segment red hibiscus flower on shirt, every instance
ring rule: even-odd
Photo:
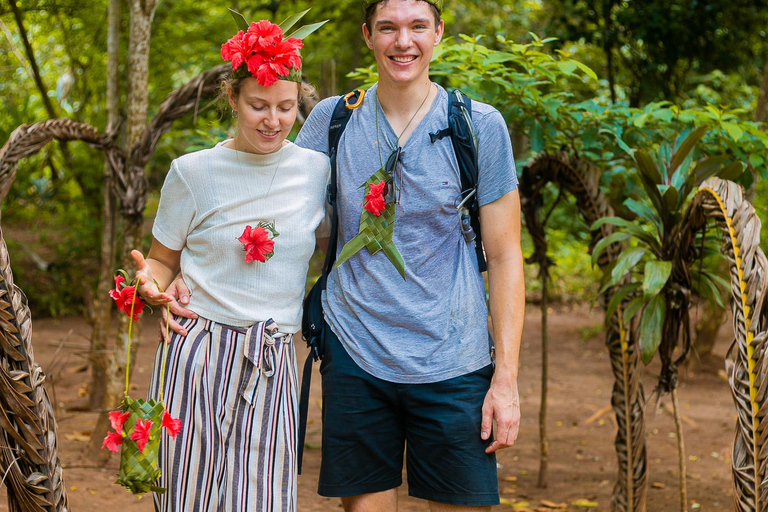
[[[138,419],[130,438],[135,441],[140,452],[143,452],[144,449],[149,440],[150,432],[153,422],[148,419]]]
[[[135,286],[120,286],[124,283],[125,279],[121,274],[114,278],[115,282],[115,289],[110,290],[109,294],[115,302],[119,310],[123,311],[126,315],[130,316],[133,307],[133,320],[138,320],[139,316],[142,312],[145,305],[143,301],[135,292]],[[136,302],[134,306],[134,298]]]
[[[382,211],[386,208],[386,202],[383,196],[383,193],[386,186],[386,182],[380,181],[376,184],[370,183],[370,192],[364,196],[364,209],[376,216],[380,216]]]
[[[237,240],[243,244],[246,253],[245,258],[246,263],[250,263],[254,261],[266,262],[274,253],[274,240],[269,237],[270,231],[264,226],[260,224],[255,227],[247,226],[242,234]],[[276,236],[273,230],[271,235]]]

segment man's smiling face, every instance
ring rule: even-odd
[[[362,27],[368,47],[373,50],[378,66],[380,80],[402,85],[428,79],[429,64],[435,47],[440,42],[443,32],[443,24],[442,19],[436,27],[433,9],[428,2],[416,0],[387,0],[376,5],[376,12],[372,20],[370,32],[366,24]]]

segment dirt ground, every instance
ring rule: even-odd
[[[537,511],[554,510],[610,510],[610,497],[618,469],[613,444],[616,428],[609,406],[612,378],[602,333],[600,313],[583,306],[576,308],[555,308],[550,315],[550,371],[548,427],[551,450],[546,488],[537,487],[539,460],[538,419],[541,387],[540,320],[538,308],[528,307],[521,357],[520,383],[523,412],[521,430],[517,445],[499,454],[499,481],[503,504],[493,510]],[[117,475],[117,456],[105,467],[95,466],[84,450],[97,414],[77,411],[86,399],[88,375],[83,369],[86,358],[90,329],[82,317],[33,322],[35,356],[48,375],[48,389],[57,408],[60,452],[72,511],[113,510],[136,512],[153,510],[151,497],[138,499],[113,482]],[[730,342],[730,325],[724,325],[714,355],[695,371],[684,371],[679,395],[684,414],[687,456],[689,511],[733,510],[730,463],[735,411],[722,368],[722,359]],[[651,485],[648,496],[648,512],[679,511],[677,449],[674,422],[666,407],[672,407],[668,396],[657,410],[654,398],[649,401],[646,429]],[[316,512],[341,510],[338,500],[319,497],[315,492],[320,460],[320,378],[315,364],[304,470],[299,485],[299,511]],[[156,324],[150,316],[144,331],[131,392],[134,397],[146,395],[155,343]],[[410,512],[429,510],[426,503],[409,497],[405,485],[399,490],[400,510]],[[655,384],[655,366],[644,369],[645,392],[649,397]],[[0,489],[0,511],[8,510],[4,489]],[[296,347],[301,363],[306,352],[301,343]]]

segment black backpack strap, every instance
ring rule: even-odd
[[[478,143],[472,119],[471,100],[460,89],[452,89],[448,91],[449,96],[448,113],[448,127],[430,135],[432,143],[447,136],[451,136],[452,144],[460,172],[462,198],[469,198],[466,204],[470,213],[470,222],[475,234],[476,253],[480,272],[486,271],[487,267],[483,251],[479,217],[479,207],[477,190],[478,180]]]
[[[335,261],[338,238],[338,214],[336,206],[337,192],[337,160],[338,146],[342,135],[351,117],[352,111],[362,105],[365,94],[365,90],[355,90],[340,98],[334,108],[329,125],[329,155],[331,167],[331,178],[328,186],[326,199],[331,208],[332,214],[331,232],[321,275],[318,284],[309,292],[320,295],[326,287],[328,275]],[[312,363],[322,358],[322,343],[324,323],[319,321],[320,325],[314,326],[307,342],[310,350],[304,364],[300,394],[299,411],[300,417],[297,461],[298,474],[301,474],[308,413],[309,398],[312,370]]]

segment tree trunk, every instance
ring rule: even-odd
[[[611,0],[603,0],[604,33],[603,36],[603,49],[606,56],[607,75],[611,100],[611,104],[616,104],[615,77],[613,55],[613,27],[611,15],[612,4]]]
[[[105,408],[105,398],[107,369],[110,363],[107,340],[111,330],[111,320],[112,302],[108,297],[108,291],[112,288],[115,257],[117,202],[112,189],[113,183],[113,171],[105,160],[103,178],[102,236],[101,241],[99,278],[92,310],[92,329],[90,361],[91,365],[91,377],[89,406],[92,410]],[[113,133],[119,120],[119,92],[118,79],[120,20],[120,11],[119,0],[109,0],[108,27],[107,99],[107,133]],[[98,450],[98,436],[94,436],[91,447]]]
[[[760,94],[754,116],[754,121],[758,122],[767,123],[768,121],[768,61],[763,68],[763,77]]]
[[[548,273],[543,268],[541,272],[542,291],[541,310],[542,328],[542,350],[541,401],[539,415],[540,447],[540,466],[538,478],[538,487],[547,488],[547,474],[549,450],[549,442],[546,429],[548,382],[548,345],[549,341],[547,324],[548,320],[548,314],[547,310],[548,306]]]
[[[148,95],[148,79],[151,24],[157,4],[157,0],[130,0],[130,11],[129,62],[127,109],[128,113],[126,146],[129,157],[126,167],[127,199],[121,206],[121,212],[123,233],[122,248],[119,253],[120,266],[131,272],[135,269],[129,253],[132,248],[140,248],[142,233],[142,215],[146,199],[146,188],[143,165],[134,163],[135,156],[132,151],[139,143],[147,125]],[[139,321],[134,324],[133,340],[128,340],[128,316],[119,314],[117,339],[110,362],[106,370],[105,409],[99,416],[95,432],[106,432],[109,425],[108,411],[117,407],[121,402],[125,385],[126,352],[129,346],[133,346],[135,350],[141,329]]]

